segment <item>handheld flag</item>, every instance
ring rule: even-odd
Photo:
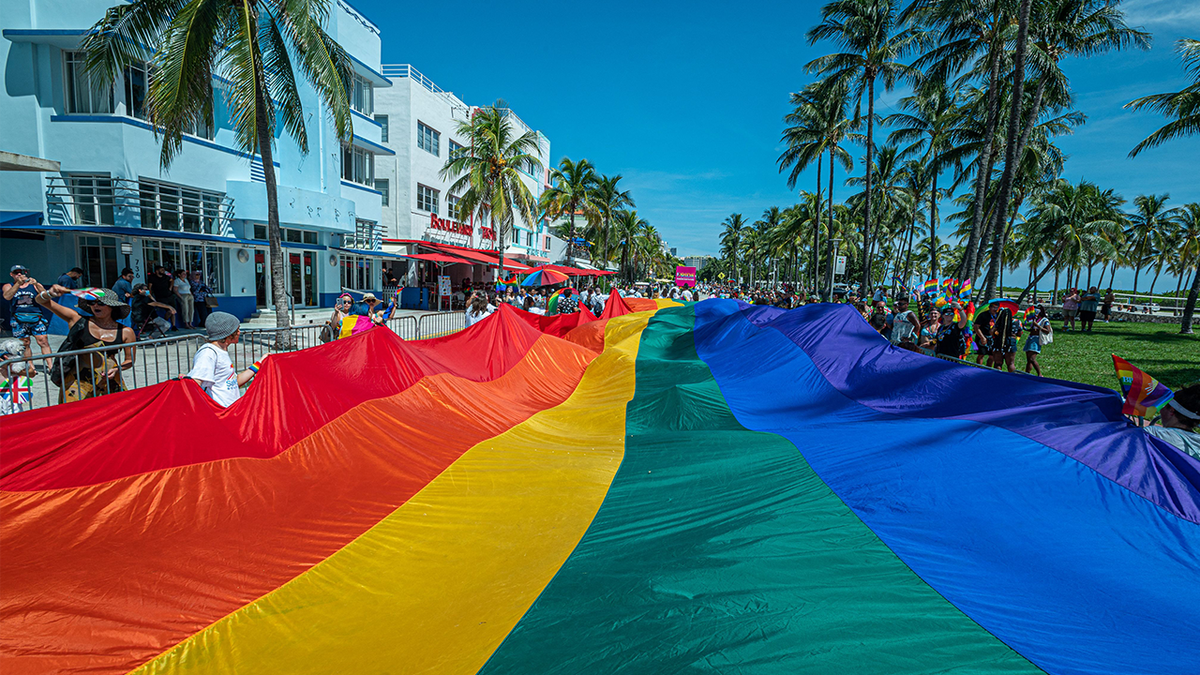
[[[973,291],[972,279],[967,279],[963,284],[959,292],[959,297],[965,300],[970,298]]]
[[[937,290],[938,286],[938,281],[935,279],[930,279],[925,282],[923,286],[923,290],[924,294],[928,295],[932,295]]]
[[[1161,408],[1175,395],[1170,389],[1149,375],[1114,354],[1112,356],[1117,375],[1120,381],[1125,401],[1122,410],[1122,414],[1144,417],[1153,409]]]

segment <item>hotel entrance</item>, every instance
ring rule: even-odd
[[[288,271],[288,292],[293,302],[296,307],[317,307],[319,303],[319,298],[316,288],[316,251],[302,251],[292,252],[287,252],[289,260]]]

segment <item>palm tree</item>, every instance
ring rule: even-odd
[[[740,286],[740,277],[739,254],[742,244],[742,239],[747,230],[745,221],[741,213],[735,213],[728,216],[722,224],[724,229],[721,235],[722,252],[724,257],[731,258],[736,284]]]
[[[573,265],[576,235],[575,216],[580,213],[586,217],[592,217],[596,210],[593,200],[593,192],[597,186],[598,178],[593,165],[586,159],[575,162],[564,156],[558,168],[551,169],[551,186],[544,191],[541,198],[547,217],[554,219],[567,215],[570,223],[567,247],[567,266]]]
[[[919,156],[929,179],[929,221],[930,237],[936,236],[937,226],[937,215],[938,175],[950,164],[946,153],[952,146],[953,137],[959,127],[962,117],[954,92],[950,91],[942,81],[931,80],[915,94],[901,99],[900,106],[910,112],[893,114],[884,119],[885,124],[899,127],[889,135],[888,144],[911,143],[902,152],[901,157]],[[937,258],[932,258],[932,277],[938,277]]]
[[[1156,231],[1170,228],[1174,220],[1180,213],[1178,209],[1167,209],[1165,205],[1170,195],[1165,193],[1161,195],[1140,195],[1134,199],[1135,212],[1127,216],[1129,225],[1125,233],[1132,245],[1129,254],[1135,272],[1133,292],[1136,296],[1140,272],[1149,258],[1149,247],[1153,240],[1153,236]]]
[[[840,145],[848,138],[858,136],[851,133],[852,121],[845,115],[846,99],[846,87],[827,88],[811,85],[800,92],[792,94],[791,99],[794,109],[784,119],[789,126],[785,127],[782,138],[787,148],[778,160],[780,171],[791,169],[788,178],[788,187],[794,190],[800,173],[817,159],[817,185],[813,227],[811,272],[814,288],[819,282],[819,269],[818,260],[820,245],[819,227],[821,208],[821,166],[823,153],[829,154],[830,205],[832,201],[834,162],[840,163],[847,172],[853,168],[852,155]]]
[[[1169,140],[1194,135],[1200,132],[1200,40],[1192,39],[1180,39],[1177,48],[1181,55],[1185,70],[1190,76],[1193,82],[1178,92],[1158,94],[1137,99],[1124,106],[1134,110],[1149,109],[1175,119],[1153,133],[1132,149],[1128,156],[1134,157],[1144,150],[1157,146]]]
[[[615,176],[598,176],[592,195],[592,203],[594,208],[596,225],[591,237],[593,241],[592,254],[593,263],[600,267],[609,261],[611,240],[610,232],[613,220],[620,211],[634,208],[635,203],[629,191],[620,189],[618,185],[622,178],[619,174]]]
[[[476,109],[469,119],[458,122],[457,133],[469,141],[466,147],[451,156],[440,171],[443,180],[454,180],[447,192],[461,195],[459,206],[461,214],[478,214],[481,220],[487,218],[497,236],[499,253],[499,279],[504,277],[505,234],[514,224],[514,212],[527,224],[535,223],[537,213],[537,201],[520,178],[519,167],[533,166],[542,169],[541,153],[537,131],[528,131],[518,137],[504,103],[498,100],[494,105]]]
[[[964,225],[967,235],[967,243],[959,273],[962,278],[973,278],[983,235],[983,226],[987,203],[986,194],[991,181],[995,161],[994,142],[1000,118],[1001,67],[1007,53],[1007,45],[1011,39],[1012,0],[991,0],[985,4],[977,0],[915,0],[905,11],[905,16],[912,16],[923,24],[936,27],[938,45],[917,59],[914,65],[926,69],[928,78],[946,81],[966,70],[966,78],[983,78],[983,89],[976,98],[977,112],[967,115],[967,123],[975,123],[978,146],[975,160],[973,200],[969,201],[970,218]]]
[[[337,139],[349,142],[353,134],[347,90],[352,68],[350,57],[321,27],[328,16],[331,2],[320,0],[299,4],[276,1],[251,3],[223,0],[187,3],[169,0],[138,0],[110,8],[82,40],[88,72],[111,81],[128,66],[147,61],[152,64],[146,102],[148,118],[162,138],[160,164],[167,169],[182,147],[182,134],[189,128],[213,126],[213,75],[219,75],[225,82],[225,95],[240,150],[260,155],[267,195],[269,252],[277,327],[288,328],[289,320],[284,259],[282,254],[273,141],[279,123],[305,155],[309,149],[305,119],[295,74],[297,70],[312,85],[331,116]]]
[[[1026,246],[1052,251],[1048,262],[1034,277],[1018,299],[1019,304],[1050,269],[1058,269],[1063,260],[1080,260],[1090,250],[1100,251],[1108,255],[1113,255],[1111,240],[1119,233],[1121,214],[1118,207],[1124,201],[1111,190],[1102,191],[1093,183],[1082,181],[1077,185],[1060,179],[1039,195],[1030,209],[1028,229],[1029,241]]]
[[[620,265],[623,277],[629,281],[633,281],[635,275],[630,261],[636,261],[639,249],[638,239],[641,231],[650,224],[638,215],[635,210],[619,211],[613,224],[613,233],[620,256]]]
[[[823,87],[845,87],[857,98],[855,121],[860,119],[861,101],[865,94],[867,100],[865,162],[867,166],[873,166],[875,85],[877,80],[881,80],[886,91],[890,91],[902,77],[915,77],[918,71],[898,60],[922,44],[924,32],[916,27],[901,28],[895,0],[835,0],[822,8],[822,22],[808,32],[809,43],[828,38],[839,44],[847,51],[819,57],[806,65],[805,69],[827,79]],[[871,265],[869,261],[872,234],[871,207],[872,189],[869,170],[865,187],[866,201],[864,208],[863,235],[864,256],[868,261],[863,266],[862,287],[871,286]]]
[[[1192,323],[1198,296],[1200,292],[1200,203],[1193,202],[1184,206],[1178,219],[1182,232],[1179,254],[1180,287],[1185,276],[1190,270],[1193,276],[1193,280],[1185,306],[1181,323],[1181,333],[1188,334],[1193,332]],[[1177,297],[1179,292],[1177,285]]]
[[[996,225],[992,245],[992,260],[987,275],[985,298],[994,296],[1006,230],[999,226],[1008,211],[1015,175],[1030,133],[1039,119],[1044,94],[1048,85],[1065,90],[1065,76],[1059,68],[1059,61],[1066,56],[1088,56],[1135,44],[1145,49],[1149,47],[1149,34],[1129,28],[1125,23],[1124,15],[1111,0],[1040,0],[1033,22],[1029,21],[1032,4],[1031,0],[1021,0],[1017,18],[1018,24],[1012,80],[1011,106],[1006,137],[1004,170],[1001,176],[995,210]],[[1034,47],[1032,64],[1040,73],[1034,98],[1026,120],[1023,115],[1026,53],[1030,46]],[[1070,98],[1065,92],[1059,98]],[[1030,44],[1029,37],[1034,37],[1034,44]]]

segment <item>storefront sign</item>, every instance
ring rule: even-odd
[[[481,227],[481,238],[494,241],[496,239],[494,229],[486,227]]]
[[[677,266],[675,276],[675,285],[685,287],[694,287],[696,284],[696,268],[688,266]]]
[[[473,234],[473,226],[469,224],[446,219],[441,219],[435,214],[431,214],[431,227],[435,229],[441,230],[469,237]]]

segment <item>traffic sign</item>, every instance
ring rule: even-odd
[[[725,278],[725,274],[723,272],[718,274],[718,278],[723,280]]]

